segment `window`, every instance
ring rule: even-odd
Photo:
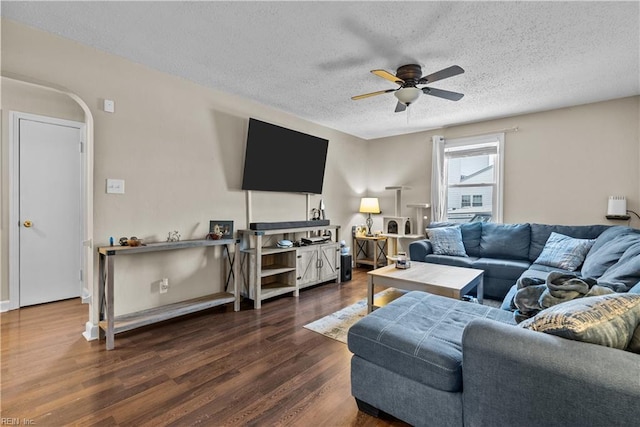
[[[436,145],[434,145],[434,178],[438,177],[433,193],[441,198],[435,201],[432,195],[432,206],[439,206],[439,210],[434,209],[434,221],[467,222],[478,215],[485,217],[490,217],[492,222],[502,222],[502,179],[504,134],[499,134],[457,139],[440,139],[437,143],[434,137],[434,144],[439,143],[439,151],[436,157]],[[432,187],[435,181],[432,177]]]

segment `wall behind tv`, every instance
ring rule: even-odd
[[[135,63],[62,38],[2,19],[2,67],[4,71],[63,86],[80,96],[90,107],[95,120],[94,217],[95,246],[107,244],[110,237],[135,236],[151,241],[164,241],[169,231],[178,230],[184,239],[203,238],[207,233],[210,219],[231,219],[236,228],[246,228],[245,211],[245,193],[241,191],[242,169],[248,119],[253,117],[330,140],[324,186],[327,217],[337,224],[350,224],[357,209],[360,195],[366,190],[365,164],[357,161],[365,150],[366,142],[238,97],[202,87],[186,80],[155,71]],[[122,313],[220,290],[212,287],[219,277],[219,250],[192,250],[119,258],[116,274],[116,296],[117,312]],[[8,167],[7,112],[11,109],[82,120],[82,114],[65,98],[53,102],[39,91],[11,85],[12,90],[3,94],[2,183],[2,230],[0,252],[2,271],[0,301],[9,300],[8,266]],[[304,195],[278,193],[253,193],[253,220],[272,221],[305,219],[306,209]],[[125,195],[104,194],[106,178],[125,179]],[[156,280],[169,277],[170,291],[162,296],[158,294]],[[115,114],[102,111],[101,103],[104,98],[115,100]],[[316,207],[321,196],[312,196],[312,203]]]

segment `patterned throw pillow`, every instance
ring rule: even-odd
[[[443,227],[427,229],[427,236],[432,245],[433,253],[437,255],[446,255],[467,257],[462,238],[460,226],[453,226],[451,227]]]
[[[582,264],[587,254],[595,242],[595,239],[578,239],[574,238],[554,232],[552,232],[545,245],[540,256],[536,259],[535,263],[563,269],[570,271],[576,271]]]
[[[608,294],[604,295],[576,299],[547,308],[535,316],[520,323],[519,326],[525,328],[569,339],[601,345],[624,350],[630,345],[635,331],[640,323],[640,295],[634,294]]]

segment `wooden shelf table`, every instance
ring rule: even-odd
[[[354,261],[356,265],[360,264],[371,265],[375,269],[381,266],[387,265],[386,252],[386,247],[387,237],[381,236],[354,236],[355,246],[355,252]],[[373,254],[370,258],[367,246],[370,241],[373,247]],[[358,258],[361,254],[364,258]]]
[[[112,350],[115,346],[115,334],[210,308],[224,304],[233,302],[235,312],[240,310],[240,295],[237,281],[239,260],[239,248],[237,239],[221,239],[219,240],[188,240],[184,241],[151,243],[139,246],[106,246],[98,248],[99,262],[100,318],[100,338],[106,335],[106,350]],[[114,277],[115,259],[117,255],[130,255],[162,251],[212,246],[223,246],[226,254],[229,270],[226,276],[225,290],[231,282],[233,286],[233,293],[225,292],[220,292],[192,299],[119,316],[114,316]],[[234,255],[232,259],[231,252],[232,245]]]

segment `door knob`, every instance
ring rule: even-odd
[[[24,226],[24,227],[28,228],[32,227],[32,221],[28,220],[25,220],[23,224]]]

